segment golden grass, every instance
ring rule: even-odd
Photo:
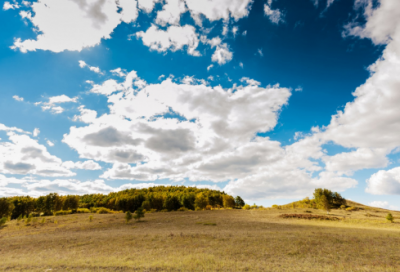
[[[147,213],[142,222],[125,223],[124,214],[94,214],[92,223],[88,218],[88,214],[77,214],[46,218],[46,223],[42,224],[38,222],[27,226],[14,220],[0,230],[0,271],[173,271],[400,271],[399,247],[400,243],[400,222],[387,223],[385,219],[386,213],[379,210],[370,212],[379,217],[365,217],[366,210],[351,212],[335,210],[329,214],[344,219],[339,221],[329,221],[290,219],[279,218],[282,213],[303,213],[310,209],[278,210],[269,210],[222,210],[187,212]],[[311,209],[316,214],[322,215],[327,213]],[[400,214],[393,212],[394,218],[400,218]]]

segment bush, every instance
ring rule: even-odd
[[[205,210],[212,210],[212,206],[211,205],[207,205],[205,208]]]
[[[7,221],[7,219],[8,218],[4,217],[0,219],[0,226],[4,225]]]
[[[33,215],[32,217],[31,213],[27,219],[26,224],[28,224],[32,221]]]
[[[89,217],[89,222],[92,222],[93,218],[93,216],[91,214]]]
[[[72,214],[72,211],[70,210],[62,210],[54,212],[54,215],[57,216],[61,216],[65,215]]]
[[[184,208],[186,207],[182,207],[177,210],[179,211],[187,211],[190,209]]]
[[[79,213],[90,213],[91,211],[89,209],[85,208],[78,208],[76,212]]]
[[[152,213],[157,212],[157,209],[150,209],[150,211],[148,212]],[[183,207],[179,209],[185,208]]]
[[[131,212],[129,211],[127,211],[125,215],[126,223],[130,223],[129,222],[133,217]]]
[[[346,205],[341,205],[340,208],[342,209],[346,209]]]
[[[134,219],[140,221],[140,217],[141,218],[145,216],[142,208],[138,208],[135,212],[134,218],[136,218]]]
[[[251,209],[250,205],[248,204],[246,204],[241,208],[247,210]]]
[[[46,222],[46,219],[44,218],[43,217],[40,223],[43,224]]]
[[[393,223],[394,218],[393,217],[391,213],[388,213],[387,217],[386,215],[386,219],[392,223]]]
[[[5,198],[0,198],[0,218],[7,217],[11,216],[13,211],[15,207],[14,205],[9,199]]]
[[[356,211],[359,209],[356,207],[350,207],[346,208],[346,211]]]
[[[113,211],[109,209],[102,207],[98,209],[97,212],[99,214],[106,214],[113,213]]]

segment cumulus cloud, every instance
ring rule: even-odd
[[[271,8],[272,2],[272,0],[267,0],[269,1],[265,4],[264,5],[264,14],[268,17],[271,22],[275,24],[279,24],[280,22],[284,22],[283,16],[282,12],[278,9],[275,9],[275,10]]]
[[[18,49],[22,52],[41,50],[49,50],[55,52],[61,52],[65,50],[76,51],[80,51],[84,48],[88,47],[92,47],[100,43],[102,39],[109,39],[112,32],[122,21],[128,23],[136,20],[137,16],[137,4],[136,0],[122,0],[118,1],[106,0],[90,0],[80,1],[60,0],[58,1],[46,0],[32,3],[28,11],[21,11],[21,17],[30,20],[38,34],[36,39],[21,40],[21,38],[15,38],[14,45],[10,48]]]
[[[20,8],[21,7],[17,4],[19,3],[14,2],[14,4],[9,3],[11,2],[5,1],[3,5],[3,10],[16,9]]]
[[[138,6],[139,8],[147,13],[149,13],[153,10],[156,3],[162,1],[160,0],[138,0]]]
[[[242,82],[246,82],[248,86],[249,85],[254,86],[259,86],[261,83],[260,82],[253,79],[251,79],[247,77],[243,77],[239,80]]]
[[[13,98],[14,100],[22,102],[23,100],[24,102],[24,98],[22,97],[17,96],[19,95],[14,95]]]
[[[216,49],[212,56],[212,60],[213,62],[217,62],[220,65],[222,65],[232,60],[233,56],[233,54],[229,49],[227,45],[228,44],[224,44],[216,46]]]
[[[129,184],[124,184],[118,187],[113,187],[106,184],[104,180],[82,181],[84,182],[74,179],[57,179],[53,180],[25,178],[22,179],[10,178],[0,174],[0,197],[5,197],[19,195],[29,195],[35,197],[46,195],[53,192],[57,192],[62,195],[66,195],[71,194],[75,195],[94,194],[100,193],[103,194],[107,194],[111,192],[117,192],[123,190],[134,188],[141,189],[162,185],[164,184],[147,183]],[[8,187],[7,184],[20,184],[22,188],[16,188]]]
[[[78,109],[80,111],[80,115],[75,115],[72,120],[75,121],[79,121],[85,123],[89,123],[93,122],[96,118],[97,116],[97,112],[93,110],[87,109],[82,105],[83,106],[79,106]]]
[[[37,106],[41,105],[42,110],[44,111],[48,110],[52,112],[54,114],[59,114],[63,112],[64,112],[64,108],[63,108],[57,104],[70,103],[77,103],[78,97],[71,98],[68,96],[63,94],[58,96],[49,97],[48,102],[36,102],[35,105]]]
[[[85,62],[81,60],[79,60],[79,66],[82,68],[86,67],[90,69],[89,70],[99,74],[103,74],[102,73],[99,67],[91,66],[89,65]]]
[[[49,140],[46,141],[46,142],[48,146],[53,147],[54,145],[54,143]]]
[[[45,146],[39,144],[27,135],[20,135],[13,131],[10,131],[6,133],[10,142],[0,142],[0,152],[2,155],[0,158],[0,173],[5,174],[18,174],[23,175],[32,174],[42,176],[72,176],[76,174],[62,166],[62,160],[57,157],[50,154],[47,150]]]
[[[174,25],[179,25],[180,21],[180,15],[186,11],[186,7],[184,1],[182,0],[166,0],[166,4],[164,5],[162,10],[158,11],[157,16],[155,22],[160,25],[162,26],[166,26],[167,24]]]
[[[37,128],[35,128],[33,132],[33,136],[36,137],[40,134],[40,130]]]
[[[222,19],[226,21],[232,18],[237,21],[242,18],[248,16],[251,6],[253,2],[252,0],[207,0],[207,4],[201,1],[193,0],[185,0],[187,6],[193,18],[197,24],[201,26],[203,18],[206,18],[210,21],[214,21]]]
[[[94,170],[100,170],[101,168],[101,166],[97,163],[92,160],[82,162],[80,161],[77,162],[67,161],[62,164],[65,168],[70,169],[75,169]]]
[[[389,170],[381,170],[371,176],[367,181],[367,185],[366,192],[376,195],[400,195],[400,167],[396,167]]]
[[[182,50],[184,47],[187,48],[187,54],[195,56],[200,56],[200,52],[196,50],[198,46],[199,42],[198,35],[194,27],[189,25],[181,26],[172,26],[168,27],[165,31],[158,28],[154,23],[151,27],[146,30],[146,32],[141,31],[136,33],[136,37],[141,38],[144,45],[148,46],[152,50],[160,52],[166,52],[168,49],[174,52],[178,50]]]

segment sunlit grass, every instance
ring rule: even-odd
[[[386,212],[369,211],[378,217],[365,217],[365,211],[350,212],[339,210],[332,210],[330,215],[342,219],[338,221],[328,221],[279,218],[282,213],[306,213],[307,209],[285,210],[267,209],[269,210],[228,210],[185,212],[147,213],[141,223],[132,222],[126,223],[125,214],[96,214],[90,223],[87,213],[53,217],[47,217],[44,223],[27,226],[23,224],[18,225],[16,220],[7,223],[0,231],[0,250],[1,262],[0,271],[44,271],[48,269],[55,271],[223,271],[400,271],[400,263],[398,248],[400,237],[400,214],[394,212],[395,222],[389,224],[385,218]],[[312,214],[326,215],[326,212],[312,209]]]

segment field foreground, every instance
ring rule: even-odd
[[[387,223],[384,218],[387,213],[377,210],[366,215],[365,211],[350,212],[338,210],[332,211],[331,215],[342,219],[338,221],[327,221],[299,219],[285,219],[278,216],[285,213],[306,213],[306,209],[288,210],[269,210],[229,210],[147,213],[143,222],[124,223],[124,214],[93,214],[93,221],[89,222],[89,214],[77,214],[54,217],[46,217],[46,224],[37,223],[26,226],[13,220],[0,229],[0,250],[1,262],[0,271],[191,271],[400,271],[400,223]],[[311,209],[311,214],[327,215],[321,211]]]

